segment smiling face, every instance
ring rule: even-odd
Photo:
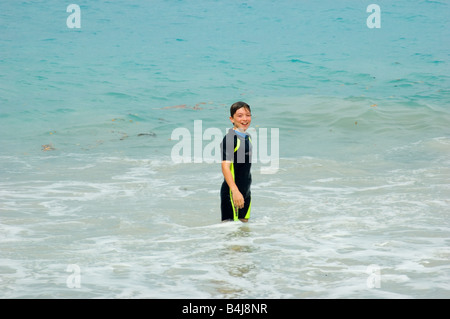
[[[236,111],[232,117],[230,115],[230,120],[233,124],[234,125],[234,129],[239,131],[241,132],[245,132],[248,128],[250,126],[251,120],[251,113],[249,109],[245,107],[241,107]]]

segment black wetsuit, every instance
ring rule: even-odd
[[[244,207],[240,210],[234,205],[230,188],[229,187],[225,180],[224,181],[221,188],[221,211],[222,221],[227,220],[247,219],[250,217],[251,203],[251,193],[250,188],[252,180],[251,173],[251,167],[252,149],[251,138],[248,134],[244,137],[237,133],[232,129],[230,129],[223,139],[221,144],[222,156],[222,160],[230,161],[230,169],[236,185],[244,198]]]

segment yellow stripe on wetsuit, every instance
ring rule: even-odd
[[[239,219],[238,216],[238,208],[234,206],[233,198],[232,197],[232,192],[230,188],[230,199],[233,211],[234,221],[236,221]],[[235,175],[233,162],[231,162],[230,165],[230,169],[233,179],[234,182],[235,180]],[[251,200],[250,203],[247,213],[244,218],[247,219],[250,217],[251,204]],[[235,152],[239,149],[240,145],[240,140],[238,137],[237,142],[234,151]]]
[[[234,221],[238,220],[238,207],[237,209],[234,205],[231,188],[230,187],[229,193],[230,191],[230,199],[233,211]],[[230,163],[230,169],[233,179],[234,182],[235,180],[234,166],[233,163]],[[239,138],[238,141],[239,143]],[[235,151],[236,153],[236,148]]]

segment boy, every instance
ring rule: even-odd
[[[251,110],[249,105],[243,102],[237,102],[230,106],[230,120],[233,124],[233,128],[228,131],[221,144],[222,154],[222,172],[224,176],[224,181],[221,187],[221,213],[222,221],[239,220],[243,222],[247,222],[250,216],[251,204],[251,196],[250,187],[252,180],[250,171],[251,167],[252,148],[250,135],[246,132],[251,122]]]

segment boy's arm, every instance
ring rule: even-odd
[[[234,203],[234,205],[238,208],[243,208],[244,206],[244,199],[237,186],[234,181],[230,168],[231,161],[222,161],[222,172],[224,176],[225,180],[229,187],[232,193],[232,199]]]

